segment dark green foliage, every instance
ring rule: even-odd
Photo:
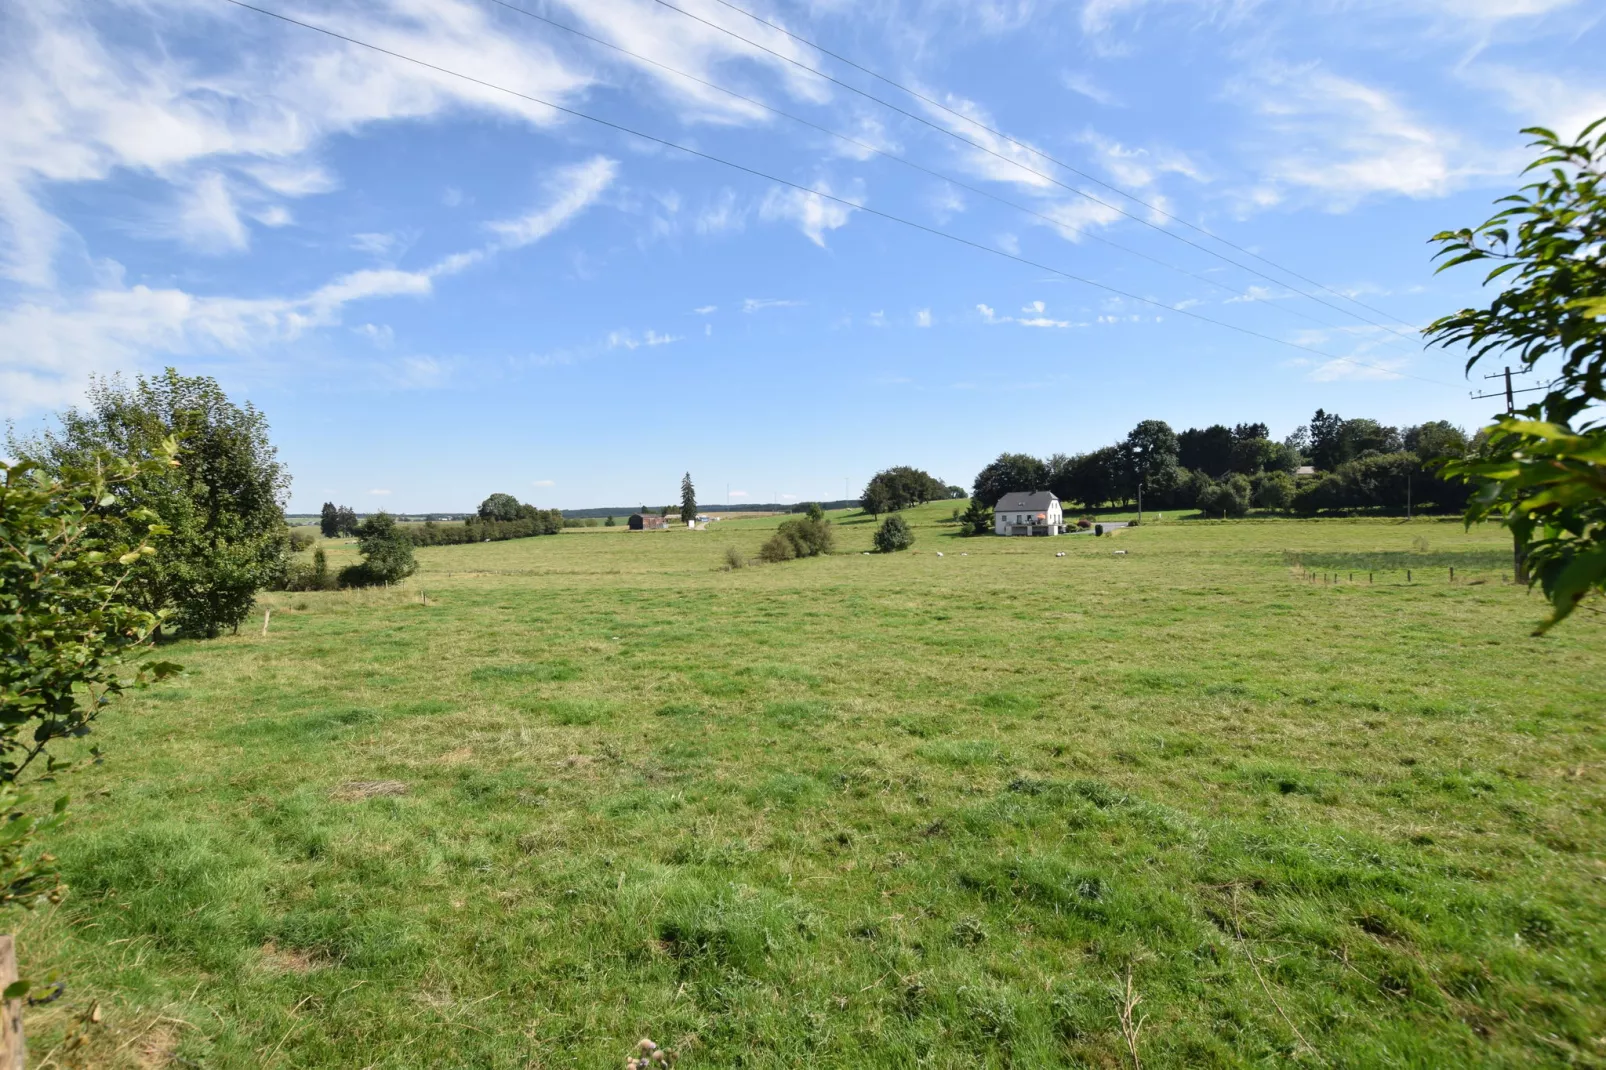
[[[616,519],[613,515],[609,515],[604,522],[604,527],[613,527],[617,526]]]
[[[250,405],[236,406],[210,377],[185,377],[170,368],[158,377],[138,377],[132,387],[115,378],[91,380],[88,410],[71,409],[60,415],[61,432],[9,444],[17,455],[38,460],[49,471],[83,468],[97,453],[137,460],[157,456],[163,441],[179,440],[179,465],[145,468],[109,489],[117,503],[110,515],[150,508],[170,531],[154,556],[143,558],[127,578],[126,591],[133,602],[149,612],[172,608],[174,622],[186,632],[212,637],[223,627],[237,627],[252,607],[256,592],[283,579],[289,543],[282,505],[291,480],[269,440],[266,419]]]
[[[1204,429],[1191,428],[1178,435],[1178,463],[1187,469],[1201,471],[1213,478],[1219,478],[1233,469],[1234,437],[1231,430],[1223,425],[1218,424]]]
[[[397,527],[393,518],[383,511],[365,520],[358,530],[358,547],[365,560],[361,563],[342,569],[339,577],[341,586],[357,587],[396,583],[414,573],[418,569],[413,553],[413,544],[407,533]]]
[[[520,519],[522,505],[513,495],[502,493],[493,493],[482,502],[477,511],[480,520],[508,522]]]
[[[994,510],[976,498],[972,498],[960,518],[962,532],[967,535],[983,535],[992,534],[994,530]]]
[[[697,505],[694,485],[688,471],[683,477],[680,488],[681,492],[680,519],[684,522],[690,522],[694,520],[697,514]]]
[[[823,521],[825,517],[824,511],[818,502],[808,502],[804,510],[806,516],[813,521]]]
[[[1251,486],[1249,480],[1240,473],[1231,473],[1227,478],[1219,482],[1212,483],[1201,491],[1198,500],[1198,508],[1208,516],[1220,518],[1229,517],[1241,517],[1247,513],[1251,500]]]
[[[322,507],[319,524],[321,534],[327,538],[334,538],[341,534],[339,512],[338,508],[331,502],[325,502]]]
[[[63,464],[47,475],[28,462],[0,465],[0,669],[0,845],[0,907],[33,907],[44,899],[59,901],[59,887],[50,859],[31,847],[36,837],[63,824],[68,800],[60,797],[44,815],[36,791],[40,778],[25,786],[16,784],[20,774],[42,755],[45,779],[64,768],[47,750],[51,742],[90,734],[94,720],[117,694],[178,672],[176,664],[137,662],[166,611],[151,611],[131,603],[123,585],[139,562],[157,555],[152,542],[167,534],[153,511],[123,506],[116,491],[137,480],[165,476],[179,451],[173,439],[151,444],[151,456],[135,464],[107,455],[90,456],[86,467]]]
[[[317,539],[317,535],[308,528],[293,528],[289,534],[290,551],[294,553],[300,553],[312,547]]]
[[[948,490],[945,484],[923,471],[907,466],[897,466],[878,473],[871,479],[862,496],[866,510],[876,515],[886,511],[895,511],[928,501],[941,500],[948,497]],[[876,508],[870,507],[872,501]]]
[[[308,591],[321,591],[337,589],[339,585],[335,576],[329,571],[326,553],[321,547],[313,551],[311,563],[299,561],[292,562],[286,574],[283,589],[291,592]]]
[[[831,525],[825,520],[806,517],[782,522],[774,535],[764,543],[759,554],[761,560],[772,563],[829,553],[834,545],[834,535]]]
[[[972,497],[992,507],[1006,494],[1019,491],[1030,492],[1049,488],[1049,473],[1047,465],[1042,461],[1029,455],[1004,453],[987,466],[974,479]]]
[[[437,524],[432,521],[398,528],[416,547],[455,545],[471,543],[490,542],[558,533],[567,524],[559,510],[538,510],[522,504],[520,518],[509,521],[486,521],[471,517],[460,524]],[[580,526],[582,522],[575,521],[574,526]]]
[[[359,522],[358,517],[353,509],[347,506],[340,506],[337,511],[337,535],[342,536],[355,536]]]
[[[873,541],[876,550],[883,553],[891,553],[909,548],[914,542],[913,530],[903,518],[897,515],[893,515],[884,520],[876,532]]]
[[[1443,270],[1461,263],[1490,259],[1499,261],[1484,283],[1512,274],[1508,286],[1485,309],[1465,309],[1437,321],[1424,333],[1433,344],[1469,348],[1468,369],[1487,355],[1514,356],[1529,370],[1548,357],[1560,365],[1544,399],[1487,427],[1483,455],[1450,463],[1445,471],[1478,487],[1465,514],[1468,523],[1499,517],[1511,528],[1531,576],[1552,603],[1551,626],[1568,616],[1586,595],[1606,593],[1606,424],[1598,415],[1606,397],[1606,167],[1606,118],[1601,118],[1568,144],[1545,128],[1528,128],[1542,154],[1529,168],[1546,176],[1504,200],[1510,205],[1478,228],[1436,234]]]
[[[1159,420],[1143,420],[1129,432],[1120,447],[1127,479],[1133,487],[1148,490],[1154,477],[1170,473],[1178,463],[1178,438],[1167,423]]]
[[[1371,454],[1342,464],[1335,472],[1323,473],[1318,479],[1301,481],[1296,487],[1292,504],[1296,511],[1308,515],[1323,511],[1370,510],[1401,514],[1407,513],[1408,501],[1412,512],[1455,511],[1465,507],[1467,488],[1458,481],[1445,478],[1437,463],[1425,463],[1414,453],[1396,452],[1387,454]]]
[[[1252,490],[1251,501],[1255,507],[1267,509],[1280,510],[1288,509],[1292,505],[1296,490],[1295,480],[1285,471],[1268,471],[1255,474],[1250,480]]]

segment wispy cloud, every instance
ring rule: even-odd
[[[556,486],[556,481],[551,479],[533,480],[531,485],[538,487],[551,487]]]
[[[507,250],[520,248],[541,240],[560,228],[596,201],[613,182],[618,172],[618,162],[599,155],[587,161],[559,168],[545,179],[543,185],[548,202],[521,217],[488,223],[487,228],[498,236],[494,248]]]
[[[760,208],[760,217],[766,220],[782,220],[794,222],[808,239],[820,247],[825,247],[825,234],[846,225],[855,209],[849,205],[822,196],[818,193],[804,191],[793,188],[775,188],[767,195]],[[833,193],[829,183],[822,180],[815,183],[815,188],[824,193]],[[863,199],[861,194],[848,198],[859,203]]]
[[[767,309],[801,307],[808,303],[804,301],[791,299],[748,298],[743,301],[742,311],[747,314]]]
[[[610,332],[607,337],[607,348],[634,350],[644,347],[654,347],[669,344],[682,340],[679,336],[666,335],[650,329],[639,337],[629,330],[618,330]]]
[[[924,328],[928,328],[932,326],[933,320],[931,309],[927,308],[916,310],[915,317],[915,322],[917,327]]]
[[[693,312],[698,315],[710,315],[718,311],[718,306],[714,305],[705,305],[694,309]]]
[[[387,496],[392,494],[391,489],[370,489],[367,493],[374,496]]]

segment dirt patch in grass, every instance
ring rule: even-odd
[[[393,780],[373,780],[371,781],[350,781],[337,786],[331,793],[331,798],[340,801],[359,801],[375,797],[398,796],[409,794],[410,788],[405,782]]]

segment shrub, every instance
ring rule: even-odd
[[[1091,518],[1084,517],[1077,520],[1076,525],[1079,530],[1085,531],[1091,527],[1094,522]]]
[[[340,571],[341,586],[368,586],[395,583],[413,574],[417,568],[411,540],[405,532],[397,528],[394,519],[387,513],[381,511],[362,523],[358,532],[358,546],[365,559],[361,564],[350,566]]]
[[[1251,481],[1252,491],[1252,501],[1255,506],[1268,509],[1287,509],[1293,502],[1296,490],[1294,478],[1286,472],[1280,471],[1270,471],[1257,474]]]
[[[304,527],[291,530],[289,538],[291,551],[297,553],[304,552],[315,544],[318,536],[311,530]]]
[[[297,562],[292,564],[287,573],[283,590],[295,592],[335,590],[339,586],[336,577],[329,572],[326,553],[321,547],[314,551],[311,563]]]
[[[1201,492],[1198,501],[1198,508],[1208,516],[1241,517],[1247,513],[1250,505],[1251,489],[1248,479],[1240,474],[1234,473],[1226,479],[1212,484]]]
[[[911,528],[901,516],[891,515],[883,522],[874,534],[874,544],[877,551],[884,553],[897,552],[908,548],[915,542]]]
[[[746,557],[735,547],[727,547],[724,556],[726,569],[731,570],[740,569],[746,567],[747,561]]]
[[[811,502],[807,504],[805,511],[807,518],[812,521],[823,521],[825,518],[824,510],[820,504],[816,502]]]
[[[759,559],[767,563],[779,563],[792,560],[798,556],[795,546],[791,540],[778,531],[767,540],[761,547],[759,553]]]

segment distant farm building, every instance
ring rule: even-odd
[[[1005,495],[995,506],[995,533],[1002,536],[1049,536],[1062,534],[1063,517],[1060,502],[1053,493],[1046,491],[1032,492],[1016,492]]]
[[[1318,475],[1318,470],[1313,466],[1307,465],[1296,467],[1294,474],[1297,477],[1314,477]]]
[[[665,517],[658,515],[646,513],[637,513],[630,516],[628,520],[629,529],[634,531],[649,530],[667,530],[667,522]]]

